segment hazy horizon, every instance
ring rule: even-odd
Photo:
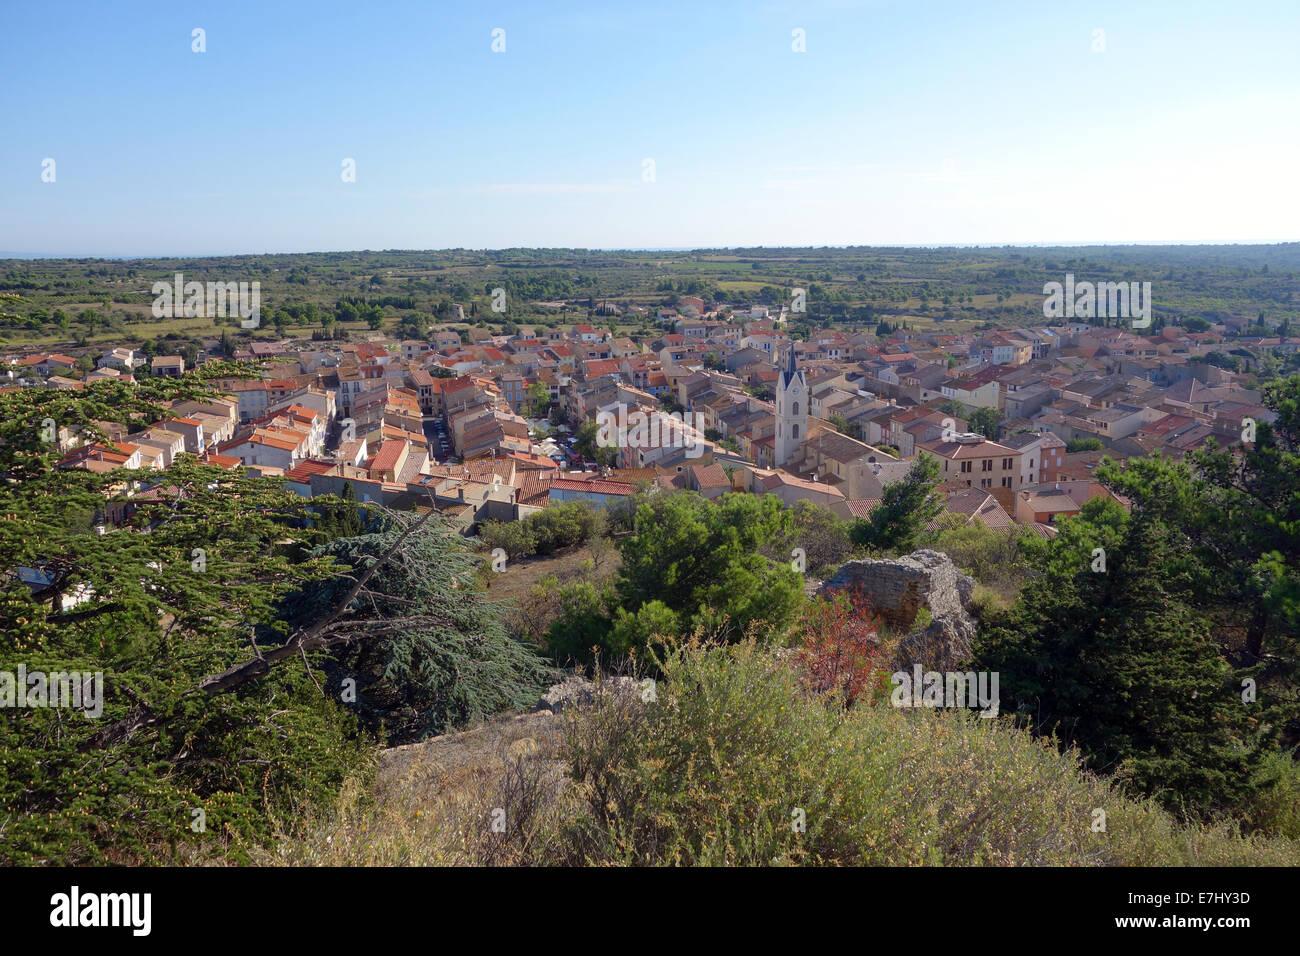
[[[921,243],[776,245],[666,246],[623,247],[611,246],[515,246],[481,247],[452,246],[420,248],[388,247],[377,248],[313,249],[263,251],[137,253],[114,255],[65,253],[57,255],[0,250],[0,259],[23,260],[60,260],[101,259],[107,261],[212,258],[226,258],[250,256],[305,255],[355,253],[434,253],[455,250],[482,253],[502,252],[512,249],[559,249],[610,253],[651,252],[680,253],[714,251],[737,251],[782,249],[803,250],[828,249],[1004,249],[1102,248],[1195,246],[1280,246],[1298,243],[1298,239],[1273,241],[1233,240],[1132,241],[1122,242],[1094,241],[1047,242]]]

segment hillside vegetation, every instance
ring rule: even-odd
[[[1150,800],[1127,798],[1118,784],[1087,773],[1074,752],[1064,753],[1000,720],[980,718],[963,711],[903,711],[877,699],[846,709],[840,700],[812,696],[790,663],[748,642],[728,647],[691,646],[670,656],[652,703],[635,695],[605,694],[591,708],[514,719],[404,750],[379,789],[349,786],[335,811],[286,836],[264,861],[300,865],[441,865],[474,864],[541,865],[1299,865],[1300,841],[1242,836],[1231,823],[1182,825]]]
[[[1132,503],[1129,511],[1097,498],[1049,540],[932,524],[934,471],[921,458],[870,518],[844,522],[819,507],[782,508],[775,497],[642,491],[602,516],[568,505],[515,529],[524,579],[492,586],[482,550],[439,517],[290,493],[282,483],[181,458],[166,472],[94,473],[57,467],[58,451],[40,436],[46,418],[87,430],[156,420],[168,399],[210,394],[203,370],[197,377],[0,392],[0,621],[0,671],[104,672],[102,720],[40,706],[0,708],[0,860],[11,863],[464,862],[586,864],[836,863],[1295,864],[1300,829],[1300,775],[1293,757],[1300,735],[1300,375],[1268,384],[1263,397],[1277,420],[1260,423],[1254,446],[1099,466],[1096,477]],[[808,583],[849,556],[884,557],[924,546],[948,550],[983,585],[974,600],[979,632],[968,669],[1001,673],[1001,714],[899,711],[881,699],[890,659],[870,607],[808,598]],[[585,710],[511,720],[572,665],[656,679],[655,700],[614,695]],[[108,501],[127,509],[121,524],[99,527]],[[31,588],[13,571],[39,568],[45,584]],[[790,561],[794,547],[806,551],[807,577]]]

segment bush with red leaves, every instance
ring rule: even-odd
[[[849,706],[882,683],[885,675],[880,664],[881,653],[878,635],[878,620],[861,588],[837,592],[830,598],[821,598],[807,604],[802,623],[803,638],[798,657],[810,689],[815,693],[839,695]]]

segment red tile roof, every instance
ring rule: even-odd
[[[881,504],[882,499],[878,498],[863,498],[859,499],[848,499],[846,503],[851,514],[855,517],[867,518],[872,510]]]
[[[284,475],[287,479],[301,483],[307,483],[312,475],[323,474],[332,470],[336,467],[334,463],[315,460],[305,460]]]
[[[631,495],[635,493],[635,489],[633,485],[627,483],[598,479],[580,480],[556,478],[552,483],[551,488],[562,490],[583,491],[592,493],[612,495]]]

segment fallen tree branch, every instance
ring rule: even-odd
[[[333,622],[319,629],[314,628],[310,635],[295,635],[290,641],[267,652],[262,656],[234,666],[220,674],[208,676],[200,682],[199,690],[210,695],[223,692],[267,673],[275,662],[303,653],[327,649],[360,640],[408,630],[425,625],[447,623],[448,619],[434,615],[400,618],[390,625],[376,626],[372,619]]]
[[[209,676],[200,681],[198,688],[188,691],[187,695],[201,692],[213,696],[263,676],[275,662],[296,655],[423,626],[448,623],[449,619],[439,615],[422,615],[399,619],[391,624],[376,626],[373,620],[339,620],[370,578],[395,554],[408,537],[420,528],[436,511],[431,509],[401,532],[394,544],[375,560],[365,572],[355,578],[353,585],[327,616],[310,627],[299,630],[284,644],[219,674]],[[82,751],[116,745],[124,741],[138,731],[157,722],[159,718],[149,707],[139,707],[85,741],[77,748]],[[355,569],[349,568],[337,576],[350,578]]]
[[[265,674],[276,661],[303,652],[321,649],[343,643],[349,639],[329,635],[337,629],[338,619],[348,608],[370,578],[398,551],[405,540],[423,525],[435,512],[431,509],[404,530],[393,544],[361,574],[328,615],[309,627],[300,629],[284,644],[265,653],[260,657],[234,666],[219,674],[209,676],[200,681],[199,689],[209,695],[220,693]],[[386,628],[372,629],[375,634],[411,627],[411,622],[407,618],[401,624]],[[351,622],[340,622],[344,626]]]

